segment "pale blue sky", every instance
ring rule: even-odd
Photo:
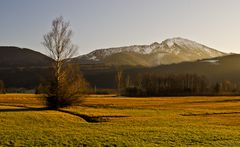
[[[167,38],[180,37],[190,39],[225,52],[235,52],[240,53],[240,0],[0,0],[0,45],[9,45],[30,48],[44,53],[45,49],[41,44],[43,34],[47,33],[50,29],[51,21],[56,17],[62,15],[65,20],[69,20],[72,26],[74,33],[73,42],[79,46],[79,54],[87,53],[95,49],[121,46],[139,44],[150,44],[155,41],[160,42]]]

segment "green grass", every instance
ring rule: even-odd
[[[87,122],[83,119],[77,116],[62,112],[52,110],[36,109],[28,109],[23,107],[38,108],[44,107],[42,101],[37,100],[42,96],[36,95],[20,95],[14,94],[10,95],[0,95],[0,146],[95,146],[240,146],[240,97],[179,97],[157,98],[132,98],[100,97],[90,96],[84,100],[82,105],[63,109],[72,112],[92,116],[108,116],[107,122],[91,123]]]

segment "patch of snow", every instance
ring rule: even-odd
[[[199,62],[201,62],[215,64],[219,64],[219,60],[209,59],[211,60],[203,60]]]
[[[141,54],[150,54],[152,51],[152,47],[151,49],[149,45],[138,46],[136,45],[134,46],[123,47],[115,48],[103,49],[97,50],[89,54],[94,57],[90,57],[93,59],[96,58],[93,56],[98,56],[96,57],[100,56],[104,58],[105,57],[109,56],[113,54],[125,52],[133,52]]]
[[[145,47],[143,54],[150,54],[151,53],[153,49],[151,47],[147,47],[146,49]]]
[[[172,40],[167,40],[167,42],[166,43],[169,48],[170,48],[174,45],[174,41]]]
[[[92,60],[96,60],[96,56],[93,56],[88,59]]]
[[[132,49],[131,47],[128,47],[125,51],[127,51],[127,52],[131,52],[132,50],[133,52],[140,53],[143,51],[139,47],[135,46]],[[124,50],[123,51],[124,51]]]
[[[96,59],[98,58],[94,55],[90,57],[89,60],[99,61],[99,59]]]

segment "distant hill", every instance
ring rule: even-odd
[[[179,38],[173,38],[165,40],[161,43],[156,42],[149,45],[136,45],[124,47],[101,49],[96,50],[88,54],[80,56],[76,59],[79,63],[84,64],[98,64],[100,63],[108,65],[119,65],[142,66],[148,66],[148,67],[166,64],[179,63],[187,61],[193,61],[210,58],[222,56],[227,55],[224,53],[216,50],[187,39]]]
[[[0,80],[3,80],[6,86],[6,87],[17,88],[32,88],[38,85],[44,78],[47,74],[52,60],[48,57],[45,55],[35,51],[28,49],[15,47],[7,46],[1,46],[0,49]]]
[[[194,62],[186,62],[178,64],[160,66],[152,68],[151,71],[154,72],[165,74],[170,73],[177,73],[175,74],[182,73],[193,73],[206,76],[209,80],[214,81],[225,80],[229,80],[240,83],[240,63],[240,55],[238,54],[234,54],[226,56],[207,59],[201,60]]]
[[[128,76],[135,78],[138,74],[145,73],[156,73],[161,75],[174,74],[182,74],[189,73],[201,75],[205,76],[210,82],[214,83],[218,81],[228,80],[239,83],[240,85],[240,63],[240,55],[238,54],[233,54],[226,56],[213,58],[200,60],[193,62],[184,62],[176,64],[164,65],[148,68],[150,67],[129,67],[131,66],[123,67],[122,66],[122,69],[126,79]],[[115,88],[116,86],[115,78],[117,69],[113,67],[109,67],[108,69],[106,68],[102,68],[102,70],[92,68],[87,70],[83,68],[84,75],[91,84],[94,85],[99,88]]]
[[[35,51],[29,49],[23,48],[14,47],[8,46],[0,46],[0,68],[2,68],[7,67],[5,68],[14,67],[34,67],[47,66],[50,64],[51,60],[50,58],[45,55]]]

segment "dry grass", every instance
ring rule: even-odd
[[[39,108],[44,107],[40,95],[8,94],[6,95],[0,95],[0,145],[47,146],[51,145],[56,146],[62,146],[66,145],[79,146],[85,145],[96,146],[114,145],[123,146],[230,146],[236,146],[240,144],[240,97],[173,97],[151,98],[133,98],[115,97],[112,95],[93,95],[86,97],[81,105],[67,108],[65,110],[79,114],[91,116],[95,117],[100,116],[104,116],[109,117],[107,122],[97,123],[88,123],[79,117],[66,113],[48,110],[31,109],[27,111],[23,111],[24,107],[13,107],[14,105],[35,108]]]

